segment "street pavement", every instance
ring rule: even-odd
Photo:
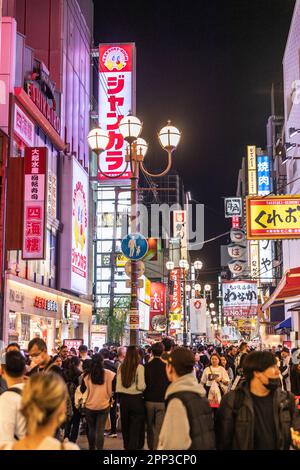
[[[123,450],[123,443],[122,434],[118,432],[118,436],[117,438],[113,438],[105,437],[104,444],[104,450]],[[77,441],[77,443],[79,446],[81,450],[88,450],[88,443],[87,436],[85,435],[80,435]]]

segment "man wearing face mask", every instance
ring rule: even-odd
[[[43,339],[39,338],[34,338],[29,342],[28,347],[28,353],[34,364],[34,367],[25,375],[30,376],[34,374],[34,373],[43,372],[49,371],[54,372],[62,376],[62,370],[57,366],[53,362],[52,358],[48,354],[47,350],[47,346]]]
[[[269,351],[255,351],[248,354],[244,361],[243,366],[245,380],[240,387],[223,396],[217,416],[216,424],[217,446],[220,450],[288,450],[291,444],[291,437],[290,428],[294,427],[295,431],[300,431],[300,415],[295,403],[294,395],[280,388],[279,370],[275,356]]]

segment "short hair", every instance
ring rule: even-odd
[[[40,351],[44,352],[45,350],[47,353],[47,346],[45,342],[42,338],[34,338],[29,342],[28,347],[28,352],[36,345]]]
[[[287,347],[283,347],[281,352],[285,352],[289,354],[290,354],[290,352],[288,348]]]
[[[151,347],[151,349],[153,356],[160,357],[164,351],[164,345],[160,342],[155,342]]]
[[[171,350],[174,346],[174,341],[171,339],[166,337],[166,338],[163,339],[162,342],[164,346],[166,352],[171,351]]]
[[[99,351],[99,352],[103,358],[104,359],[109,359],[110,357],[110,351],[106,348],[104,348]]]
[[[6,352],[8,352],[10,348],[17,348],[19,352],[21,350],[20,345],[16,342],[11,342],[6,348]]]
[[[16,378],[21,377],[24,375],[26,368],[26,363],[25,359],[22,354],[18,351],[10,351],[6,353],[5,360],[5,364],[2,366],[9,377]]]
[[[60,349],[61,352],[63,349],[68,349],[68,346],[66,345],[62,345]],[[74,348],[73,347],[73,349],[74,349]]]
[[[246,345],[247,347],[247,342],[242,342],[239,347],[240,352]]]
[[[79,350],[80,354],[82,352],[87,352],[88,351],[88,347],[85,345],[81,345],[79,346]]]
[[[267,351],[253,351],[246,356],[243,365],[243,369],[244,375],[247,381],[252,380],[254,376],[254,372],[263,372],[267,369],[272,366],[277,365],[276,357],[271,352]]]
[[[174,367],[176,374],[180,377],[187,374],[192,373],[195,365],[195,359],[194,355],[191,350],[183,347],[178,347],[173,350],[167,357],[168,363]]]

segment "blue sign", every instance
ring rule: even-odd
[[[270,163],[270,158],[267,156],[259,156],[261,155],[257,156],[257,173],[258,191],[258,195],[263,196],[267,195],[271,193],[271,185],[270,170],[271,172]]]
[[[142,258],[147,254],[148,250],[148,243],[146,238],[142,235],[138,233],[133,233],[135,234],[130,234],[123,238],[121,244],[121,249],[124,256],[131,260],[138,260]]]

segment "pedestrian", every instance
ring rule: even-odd
[[[63,367],[63,361],[61,355],[57,355],[52,358],[52,364],[53,364],[60,368],[61,370]]]
[[[15,351],[21,352],[21,349],[18,343],[17,342],[13,342],[9,344],[8,345],[6,348],[6,352]]]
[[[106,348],[104,348],[99,351],[103,358],[103,365],[105,369],[112,371],[115,375],[112,384],[112,395],[111,399],[109,415],[110,419],[110,430],[106,436],[112,438],[117,438],[117,410],[116,387],[116,379],[117,367],[114,360],[112,355],[113,353]]]
[[[124,450],[135,450],[142,449],[144,445],[145,433],[145,406],[143,394],[146,387],[145,380],[145,373],[144,366],[140,364],[140,357],[138,348],[135,346],[128,346],[124,362],[119,366],[117,374],[117,383],[116,390],[119,395],[120,405],[122,433],[124,446]]]
[[[149,450],[157,450],[158,440],[165,413],[165,402],[164,404],[165,395],[169,382],[166,372],[166,364],[161,360],[161,356],[164,351],[164,347],[162,343],[157,342],[152,345],[151,350],[152,358],[145,367],[145,378],[146,388],[144,394],[147,416],[147,442]]]
[[[24,385],[24,376],[26,369],[25,359],[19,351],[13,350],[5,354],[5,364],[2,365],[3,371],[3,376],[7,385],[7,390],[2,393],[0,397],[0,445],[12,443],[16,439],[20,439],[25,436],[26,428],[25,420],[21,413],[21,398]]]
[[[95,354],[91,360],[88,371],[84,375],[83,382],[81,386],[81,391],[83,394],[87,388],[87,397],[85,405],[85,413],[87,425],[87,433],[90,450],[102,450],[104,443],[104,433],[106,421],[108,417],[110,408],[110,401],[112,397],[112,383],[115,377],[115,373],[104,368],[103,359],[102,354]]]
[[[46,372],[50,371],[62,375],[62,369],[53,363],[53,359],[49,355],[47,351],[47,346],[44,340],[40,338],[34,338],[29,342],[28,347],[28,352],[30,357],[34,362],[34,367],[30,369],[30,371],[25,375],[30,376],[38,372]]]
[[[118,346],[117,352],[117,356],[115,360],[115,364],[117,368],[122,364],[125,358],[127,349],[123,346],[119,347]]]
[[[199,360],[203,367],[203,370],[209,365],[210,359],[206,349],[205,350],[205,346],[201,345],[202,346],[199,346],[198,350],[200,358]]]
[[[241,376],[243,375],[243,363],[248,353],[248,345],[246,342],[242,342],[240,345],[239,350],[235,358],[234,366],[235,368],[235,374]]]
[[[199,385],[195,377],[193,372],[195,360],[192,352],[186,348],[176,348],[169,354],[166,369],[167,377],[171,383],[166,392],[166,411],[159,438],[158,450],[213,450],[215,446],[214,428],[212,412],[207,399],[201,396]]]
[[[223,396],[217,415],[216,423],[217,443],[219,449],[224,450],[288,450],[291,444],[291,437],[290,428],[293,427],[296,431],[300,431],[300,417],[293,394],[280,389],[279,371],[276,360],[273,354],[267,351],[255,351],[248,354],[244,361],[243,366],[245,381],[236,389]]]
[[[64,364],[65,362],[68,358],[69,353],[68,351],[68,347],[63,345],[60,349],[59,356],[61,359],[62,363],[61,367],[64,368]]]
[[[229,363],[228,362],[227,358],[224,354],[220,356],[220,364],[227,372],[229,379],[229,385],[233,383],[234,379],[234,374],[232,369]]]
[[[231,368],[232,371],[234,375],[234,378],[236,375],[235,364],[235,360],[238,350],[236,346],[232,345],[228,348],[226,356],[228,367]]]
[[[216,393],[219,397],[219,402],[223,394],[227,392],[230,380],[227,372],[224,367],[220,365],[220,358],[217,353],[212,353],[210,360],[210,364],[204,371],[201,379],[201,383],[204,387],[207,393],[208,400],[212,399],[209,397],[213,394],[213,390],[216,389]]]
[[[287,347],[283,347],[281,352],[280,355],[280,371],[282,376],[284,389],[288,391],[291,391],[291,365],[292,363],[289,349]]]
[[[293,364],[291,367],[291,391],[294,395],[299,396],[300,396],[300,364]]]
[[[66,407],[67,389],[65,383],[59,375],[52,372],[45,374],[33,374],[25,384],[22,395],[21,410],[26,422],[26,435],[18,441],[5,445],[4,450],[80,450],[76,444],[68,442],[62,443],[58,440],[54,438],[57,428],[61,426],[65,420],[66,414]]]
[[[63,377],[66,383],[71,401],[72,407],[72,416],[66,421],[65,427],[64,438],[69,440],[72,442],[76,442],[78,437],[81,417],[80,409],[79,411],[75,406],[75,392],[78,386],[81,385],[81,379],[82,373],[79,368],[80,364],[80,360],[78,356],[73,356],[65,361],[65,366],[63,372]]]
[[[84,363],[91,360],[91,358],[88,354],[88,347],[85,345],[80,345],[79,350],[80,364],[80,368],[83,372],[85,369],[85,365],[89,365]]]

